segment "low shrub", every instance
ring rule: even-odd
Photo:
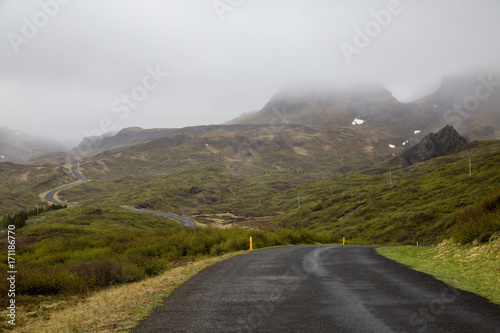
[[[38,215],[48,211],[62,209],[68,207],[65,205],[52,204],[52,205],[45,207],[34,208],[17,212],[13,216],[7,215],[3,217],[1,223],[2,227],[6,228],[10,225],[14,225],[17,230],[25,226],[27,221],[29,217]]]
[[[467,207],[455,214],[453,218],[454,225],[451,234],[453,239],[461,244],[465,244],[477,240],[480,242],[486,242],[492,235],[500,230],[500,188],[484,197],[475,204]]]
[[[102,229],[95,227],[92,223],[101,223],[99,219],[94,220],[89,226],[80,224],[67,221],[63,227],[46,222],[26,228],[26,233],[30,234],[35,231],[37,241],[29,243],[19,248],[19,261],[17,265],[22,268],[18,276],[20,295],[51,295],[64,294],[73,295],[80,294],[114,285],[138,281],[148,276],[153,276],[192,259],[249,249],[249,237],[253,237],[253,249],[280,245],[326,243],[331,242],[331,238],[327,235],[300,229],[292,231],[280,230],[273,231],[265,230],[250,230],[234,228],[224,230],[211,228],[197,229],[174,227],[164,227],[160,229],[138,230],[116,230],[108,234]],[[107,212],[94,210],[94,214],[106,216]],[[44,232],[58,227],[59,232]]]

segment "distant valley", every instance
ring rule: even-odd
[[[13,212],[14,206],[27,207],[43,203],[36,197],[48,186],[59,185],[72,176],[62,165],[80,162],[81,172],[93,182],[63,191],[60,195],[62,200],[84,204],[126,205],[139,208],[148,208],[198,218],[199,222],[215,225],[221,221],[220,213],[238,218],[222,220],[237,225],[238,221],[261,227],[280,226],[297,226],[332,232],[336,235],[348,234],[362,242],[413,242],[415,237],[431,242],[446,235],[446,228],[428,229],[431,225],[442,223],[450,213],[475,201],[499,184],[489,167],[483,170],[488,179],[474,184],[474,189],[454,201],[451,195],[443,210],[424,206],[405,217],[421,219],[421,233],[408,238],[400,235],[413,229],[402,226],[384,238],[373,238],[375,234],[365,233],[373,227],[380,228],[371,210],[390,216],[382,207],[389,205],[373,199],[388,190],[384,200],[388,200],[397,187],[404,193],[426,187],[433,187],[442,182],[433,168],[456,168],[444,161],[459,163],[458,157],[440,158],[403,168],[426,159],[408,163],[408,156],[426,136],[447,126],[455,128],[464,140],[454,156],[476,156],[476,168],[484,168],[492,163],[484,159],[497,149],[500,135],[500,93],[484,83],[492,78],[484,74],[478,75],[446,78],[438,91],[413,103],[400,103],[382,85],[371,85],[343,91],[280,91],[259,111],[246,114],[223,125],[196,126],[178,129],[158,129],[126,128],[116,134],[98,138],[86,138],[72,151],[27,149],[31,145],[12,140],[12,131],[2,137],[5,147],[18,147],[11,150],[16,162],[39,166],[4,164],[3,175],[11,178],[4,186],[1,209]],[[457,109],[457,103],[464,108],[479,98],[474,96],[478,92],[489,99],[481,100],[472,113]],[[14,181],[10,174],[22,169],[24,176]],[[26,195],[14,195],[14,186],[25,189]],[[457,177],[467,176],[468,168],[466,164]],[[479,138],[484,143],[470,144]],[[409,174],[417,175],[413,180],[408,179]],[[317,189],[317,198],[313,193]]]

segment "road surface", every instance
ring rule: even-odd
[[[148,213],[167,217],[174,219],[178,221],[184,226],[189,227],[196,228],[196,224],[195,221],[185,217],[173,214],[155,211],[144,209],[138,209],[124,206],[120,207],[132,211]]]
[[[62,190],[78,185],[88,182],[88,180],[83,177],[77,170],[78,164],[74,163],[71,169],[71,170],[74,175],[79,179],[79,182],[74,183],[63,186],[60,187],[51,191],[46,194],[45,199],[46,200],[53,203],[58,204],[70,206],[79,206],[77,205],[79,204],[62,202],[55,199],[55,195]]]
[[[299,246],[268,249],[234,257],[206,269],[178,288],[152,315],[137,326],[132,332],[322,332],[500,332],[500,307],[479,296],[453,288],[423,273],[417,272],[377,254],[374,247],[348,246]]]
[[[85,183],[89,181],[86,179],[79,173],[78,168],[78,163],[74,163],[71,169],[71,170],[74,175],[83,183]]]

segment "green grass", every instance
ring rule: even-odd
[[[18,303],[16,322],[16,328],[5,327],[8,331],[21,333],[44,332],[128,332],[146,318],[157,307],[164,303],[166,298],[178,287],[202,270],[216,263],[247,251],[239,251],[220,256],[201,259],[173,269],[153,277],[147,278],[138,282],[113,287],[91,293],[85,296],[61,297],[43,297],[43,302],[36,304],[28,302]]]
[[[119,156],[120,164],[106,154],[91,162],[82,163],[83,171],[93,182],[63,191],[60,196],[66,200],[93,204],[101,202],[111,205],[126,205],[171,212],[183,215],[207,214],[231,212],[244,217],[265,216],[271,217],[271,225],[292,229],[299,228],[330,233],[336,238],[346,237],[351,243],[366,244],[414,244],[418,241],[422,244],[434,245],[452,236],[453,226],[458,223],[455,214],[466,207],[473,205],[484,196],[500,187],[500,180],[497,169],[500,164],[500,141],[481,141],[473,144],[471,148],[459,154],[442,157],[406,168],[399,168],[396,161],[373,164],[371,169],[350,172],[344,175],[324,171],[329,162],[320,158],[317,162],[317,167],[308,166],[309,161],[288,153],[276,157],[276,164],[282,166],[278,169],[270,167],[270,155],[264,154],[247,165],[243,161],[233,164],[224,162],[223,158],[214,160],[208,155],[204,165],[195,163],[189,168],[181,171],[175,171],[178,166],[164,167],[168,172],[162,173],[159,160],[171,158],[160,154],[148,162],[124,157],[134,152],[125,151]],[[473,178],[469,178],[468,157],[472,158]],[[109,170],[117,170],[117,174],[99,169],[100,164],[105,164]],[[297,197],[300,193],[302,207],[298,210]],[[392,185],[389,184],[389,167],[392,168]],[[243,172],[249,165],[253,166],[247,174]],[[287,166],[281,165],[280,161],[286,161]],[[486,232],[495,232],[495,227]],[[332,156],[338,156],[337,152],[332,152]]]
[[[397,161],[379,151],[368,153],[363,148],[367,143],[359,138],[360,133],[347,128],[322,129],[313,127],[290,127],[271,134],[261,133],[258,128],[241,133],[208,133],[197,137],[181,135],[154,140],[140,145],[112,150],[89,158],[81,162],[82,173],[93,182],[62,191],[59,196],[62,200],[84,204],[139,207],[185,215],[231,213],[245,217],[266,217],[272,226],[294,229],[304,228],[308,230],[330,233],[335,239],[346,237],[351,243],[366,244],[437,244],[457,232],[454,226],[462,220],[456,213],[473,205],[500,186],[497,168],[500,163],[500,141],[479,141],[472,144],[471,148],[461,153],[435,159],[406,168],[400,168]],[[15,203],[22,207],[32,201],[34,181],[26,183],[10,182],[5,188],[18,189],[22,192],[9,194],[14,200],[9,207]],[[485,238],[499,228],[495,225],[486,228],[484,222],[478,235],[466,232],[471,237]],[[252,156],[238,150],[242,142],[254,147]],[[469,178],[468,167],[469,156],[472,161],[473,178]],[[388,168],[392,168],[392,185],[389,184]],[[301,209],[297,209],[297,197],[300,193]],[[34,176],[45,168],[29,172]],[[59,182],[58,178],[51,176],[52,182]],[[62,175],[67,176],[67,170],[61,169]],[[485,219],[497,216],[489,214]],[[13,177],[13,171],[7,177]]]
[[[76,297],[82,298],[109,287],[123,285],[144,280],[200,259],[216,257],[249,248],[249,237],[253,238],[254,249],[266,247],[288,245],[330,243],[334,240],[328,235],[302,230],[254,230],[234,228],[226,229],[202,228],[197,229],[182,227],[178,222],[159,216],[134,212],[119,208],[102,205],[84,205],[55,211],[44,212],[36,216],[29,217],[25,226],[16,230],[16,266],[18,273],[16,277],[16,301],[20,304],[30,304],[29,308],[36,312],[38,304],[54,304],[74,302]],[[7,250],[6,233],[2,232],[0,242],[0,270],[7,273]],[[7,301],[7,284],[0,284],[0,301],[3,306]],[[7,316],[3,316],[0,325],[5,328]]]
[[[500,187],[498,189],[488,194],[479,200],[478,202],[459,211],[455,214],[451,218],[454,223],[452,230],[452,238],[456,241],[462,244],[470,243],[476,240],[480,242],[485,242],[489,240],[492,235],[500,229]]]
[[[25,227],[16,230],[16,266],[18,270],[16,296],[19,301],[36,302],[44,297],[82,295],[112,286],[143,280],[147,277],[155,276],[170,269],[197,259],[216,256],[249,248],[249,237],[253,237],[253,245],[255,249],[273,246],[304,244],[331,243],[333,238],[326,235],[303,230],[289,231],[285,230],[263,231],[233,228],[227,229],[202,228],[196,229],[183,227],[178,223],[163,217],[127,211],[123,209],[104,206],[79,206],[49,212],[30,218]],[[0,255],[0,270],[7,272],[5,241],[0,244],[4,250]],[[5,301],[7,284],[2,284],[0,288],[1,299]]]
[[[45,192],[51,189],[74,181],[74,176],[66,169],[61,166],[57,167],[49,166],[42,166],[20,165],[9,163],[0,163],[0,216],[17,213],[19,210],[32,208],[37,205],[45,205],[46,203],[39,197],[40,193]]]
[[[45,299],[58,302],[74,295],[81,298],[109,287],[142,281],[201,258],[212,257],[247,249],[251,235],[255,248],[272,246],[339,242],[344,236],[349,244],[437,244],[450,237],[464,244],[474,240],[485,241],[500,228],[499,217],[500,179],[498,175],[500,141],[479,141],[464,152],[435,159],[403,169],[380,148],[384,133],[373,134],[368,143],[361,133],[349,128],[324,129],[290,126],[279,131],[279,135],[261,133],[259,128],[242,133],[210,133],[197,137],[178,135],[110,151],[85,159],[80,165],[83,175],[93,181],[62,191],[60,199],[84,205],[31,217],[24,228],[16,230],[16,247],[19,271],[17,301],[35,306]],[[381,250],[465,289],[480,293],[498,302],[498,247],[498,242],[483,247],[385,248]],[[0,163],[0,210],[5,215],[41,203],[38,194],[75,180],[66,167],[37,167]],[[245,217],[263,217],[271,222],[261,230],[238,229],[186,228],[163,217],[127,211],[117,207],[125,205],[174,213],[182,215],[231,213]],[[241,142],[253,147],[252,156],[238,150]],[[0,269],[6,273],[6,251],[0,251]],[[473,164],[473,178],[468,173],[469,156]],[[2,302],[7,294],[3,283],[0,287]],[[389,182],[388,168],[392,168],[392,186]],[[299,193],[301,200],[300,210],[296,205]],[[0,239],[0,248],[5,249],[5,240]],[[373,153],[364,148],[375,145]]]
[[[337,239],[345,237],[352,243],[365,244],[414,244],[418,241],[424,245],[433,245],[452,236],[460,219],[457,212],[474,205],[489,193],[500,187],[500,180],[497,169],[500,164],[500,141],[477,141],[469,149],[461,153],[435,159],[403,169],[398,166],[396,161],[382,162],[375,161],[369,169],[341,174],[334,171],[341,163],[366,165],[368,156],[351,155],[333,163],[331,172],[326,171],[331,160],[315,148],[315,139],[299,133],[292,137],[296,145],[301,145],[311,156],[300,155],[280,150],[280,142],[270,141],[251,161],[228,153],[234,140],[226,136],[216,137],[191,138],[185,142],[186,146],[174,144],[183,141],[179,138],[167,138],[130,148],[103,153],[81,163],[82,173],[93,182],[62,191],[60,199],[87,204],[124,205],[176,213],[184,216],[233,212],[237,216],[251,217],[268,216],[272,226],[295,229],[300,228],[329,233]],[[469,232],[470,237],[486,237],[499,228],[494,225],[476,236]],[[331,156],[339,159],[345,152],[333,150]],[[468,161],[471,156],[473,176],[469,178]],[[301,196],[301,209],[297,208],[297,194]],[[392,185],[389,184],[389,167],[392,167]]]
[[[198,136],[178,135],[159,139],[132,147],[121,148],[103,153],[82,161],[83,174],[94,181],[82,187],[69,189],[61,194],[61,198],[86,203],[103,202],[107,204],[145,206],[181,214],[190,214],[232,211],[239,215],[276,215],[281,209],[282,200],[274,200],[283,190],[278,183],[284,183],[285,188],[297,189],[309,182],[339,174],[345,170],[358,170],[385,159],[381,148],[369,153],[363,149],[367,144],[365,134],[354,128],[334,128],[328,129],[310,126],[294,126],[275,129],[268,126],[255,127],[251,126],[238,132],[224,132],[208,133]],[[201,191],[195,194],[188,192],[194,186]],[[258,208],[259,196],[263,204]]]
[[[339,242],[345,236],[349,244],[436,244],[450,237],[464,243],[475,239],[484,240],[498,231],[500,141],[475,142],[469,150],[405,168],[399,168],[396,161],[380,162],[381,154],[348,154],[336,146],[326,153],[319,149],[327,140],[317,133],[311,136],[288,133],[301,154],[295,154],[278,138],[271,139],[251,160],[229,152],[241,138],[215,137],[187,138],[180,136],[104,153],[81,162],[82,173],[93,182],[62,191],[59,198],[84,205],[30,217],[25,227],[17,230],[18,282],[18,301],[35,304],[44,299],[58,300],[75,295],[84,296],[109,287],[143,280],[195,260],[247,249],[251,235],[255,248],[272,246]],[[469,272],[486,267],[478,281],[491,278],[498,286],[498,258],[489,260],[496,247],[490,246],[476,253],[462,248],[386,248],[412,265],[421,265],[440,278],[456,278],[459,286],[491,295],[491,284],[475,281]],[[0,164],[0,174],[6,177],[0,184],[0,208],[13,213],[22,208],[32,208],[37,193],[74,181],[68,170],[61,167],[35,167]],[[185,215],[225,213],[230,212],[243,217],[265,217],[272,220],[263,230],[238,229],[186,228],[163,217],[127,211],[117,207],[124,205],[139,207]],[[0,253],[0,269],[6,271],[6,250]],[[351,133],[338,142],[343,144],[359,139]],[[343,165],[358,169],[344,174],[338,170]],[[473,178],[468,175],[468,156],[473,161]],[[389,184],[388,167],[392,167],[393,185]],[[6,294],[5,284],[0,287],[3,302]],[[445,270],[436,259],[446,260]],[[297,194],[301,197],[301,208],[297,207]],[[456,258],[466,258],[467,266]],[[499,299],[494,292],[490,299]],[[27,177],[15,177],[20,172]],[[0,248],[6,244],[0,240]]]
[[[430,274],[443,281],[460,289],[472,292],[483,296],[500,305],[500,291],[498,287],[500,284],[500,242],[499,240],[480,246],[464,246],[454,245],[448,242],[443,243],[437,247],[428,248],[424,247],[382,247],[377,249],[378,253],[409,266],[416,270]]]
[[[499,188],[498,165],[500,165],[500,141],[485,141],[477,143],[470,149],[461,153],[439,158],[415,165],[409,168],[392,170],[393,185],[389,184],[388,166],[380,171],[353,172],[343,177],[307,184],[300,189],[302,201],[300,210],[296,208],[296,202],[289,200],[292,205],[285,205],[287,213],[275,218],[275,223],[281,226],[294,226],[317,230],[332,232],[334,236],[350,238],[354,243],[371,244],[414,244],[419,241],[423,244],[436,244],[451,236],[451,227],[458,222],[452,218],[457,211],[474,204],[485,196]],[[469,178],[468,161],[470,155],[473,162],[473,177]],[[497,225],[487,232],[499,230]],[[330,193],[330,184],[333,184],[333,194]]]

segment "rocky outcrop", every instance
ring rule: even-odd
[[[461,152],[463,150],[467,147],[468,143],[466,139],[460,136],[453,126],[448,125],[436,133],[432,133],[426,136],[420,143],[403,153],[402,157],[403,161],[403,166],[408,166],[431,159],[438,157]]]

